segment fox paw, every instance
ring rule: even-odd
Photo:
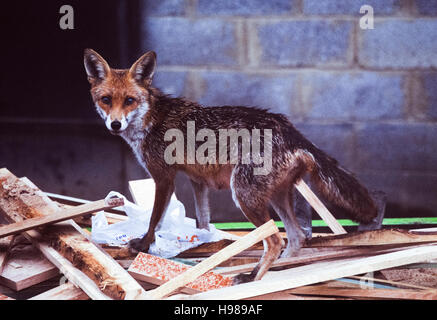
[[[255,278],[255,274],[249,273],[251,274],[241,273],[239,274],[233,278],[233,285],[249,282],[253,281]]]

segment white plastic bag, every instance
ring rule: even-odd
[[[198,229],[187,224],[183,224],[178,227],[173,225],[168,229],[162,229],[156,232],[155,233],[155,241],[151,246],[149,250],[150,253],[163,257],[168,258],[172,257],[188,249],[198,246],[203,243],[215,241],[222,239],[213,225],[210,225],[210,231],[203,229]]]
[[[182,203],[173,194],[168,207],[155,233],[155,242],[150,245],[149,253],[163,257],[168,258],[175,256],[181,252],[199,245],[206,242],[217,241],[223,239],[214,226],[210,224],[210,231],[195,228],[195,219],[185,218],[185,209]],[[122,246],[127,244],[131,239],[143,237],[148,230],[153,204],[149,203],[141,207],[127,200],[124,196],[116,192],[112,191],[108,194],[107,198],[115,195],[124,199],[124,206],[117,208],[126,212],[128,220],[109,225],[103,212],[97,213],[92,219],[92,240],[98,243],[116,246]]]

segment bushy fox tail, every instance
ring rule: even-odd
[[[326,154],[312,144],[307,150],[312,156],[313,164],[310,171],[312,181],[317,187],[317,188],[328,201],[346,210],[352,219],[358,222],[365,223],[370,223],[377,215],[377,208],[368,191],[364,186],[359,183],[355,177],[340,166],[336,160]]]

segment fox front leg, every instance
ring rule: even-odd
[[[196,224],[197,228],[209,230],[210,214],[209,202],[208,195],[208,189],[206,185],[201,183],[196,182],[192,180],[191,181],[194,193],[195,202],[196,220]]]
[[[166,210],[168,206],[171,196],[174,190],[174,180],[169,181],[165,180],[165,181],[156,182],[155,191],[155,197],[153,211],[150,219],[148,231],[143,238],[134,239],[129,242],[129,247],[132,251],[143,252],[148,252],[150,245],[155,239],[155,229],[161,219],[162,215]]]

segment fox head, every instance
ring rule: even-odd
[[[133,121],[140,119],[146,114],[150,106],[149,91],[156,65],[156,54],[152,51],[147,52],[142,56],[132,65],[130,69],[112,69],[108,64],[98,53],[91,49],[85,49],[84,56],[84,64],[88,79],[91,85],[91,94],[97,111],[104,121],[109,131],[114,134],[120,134],[124,132]]]

